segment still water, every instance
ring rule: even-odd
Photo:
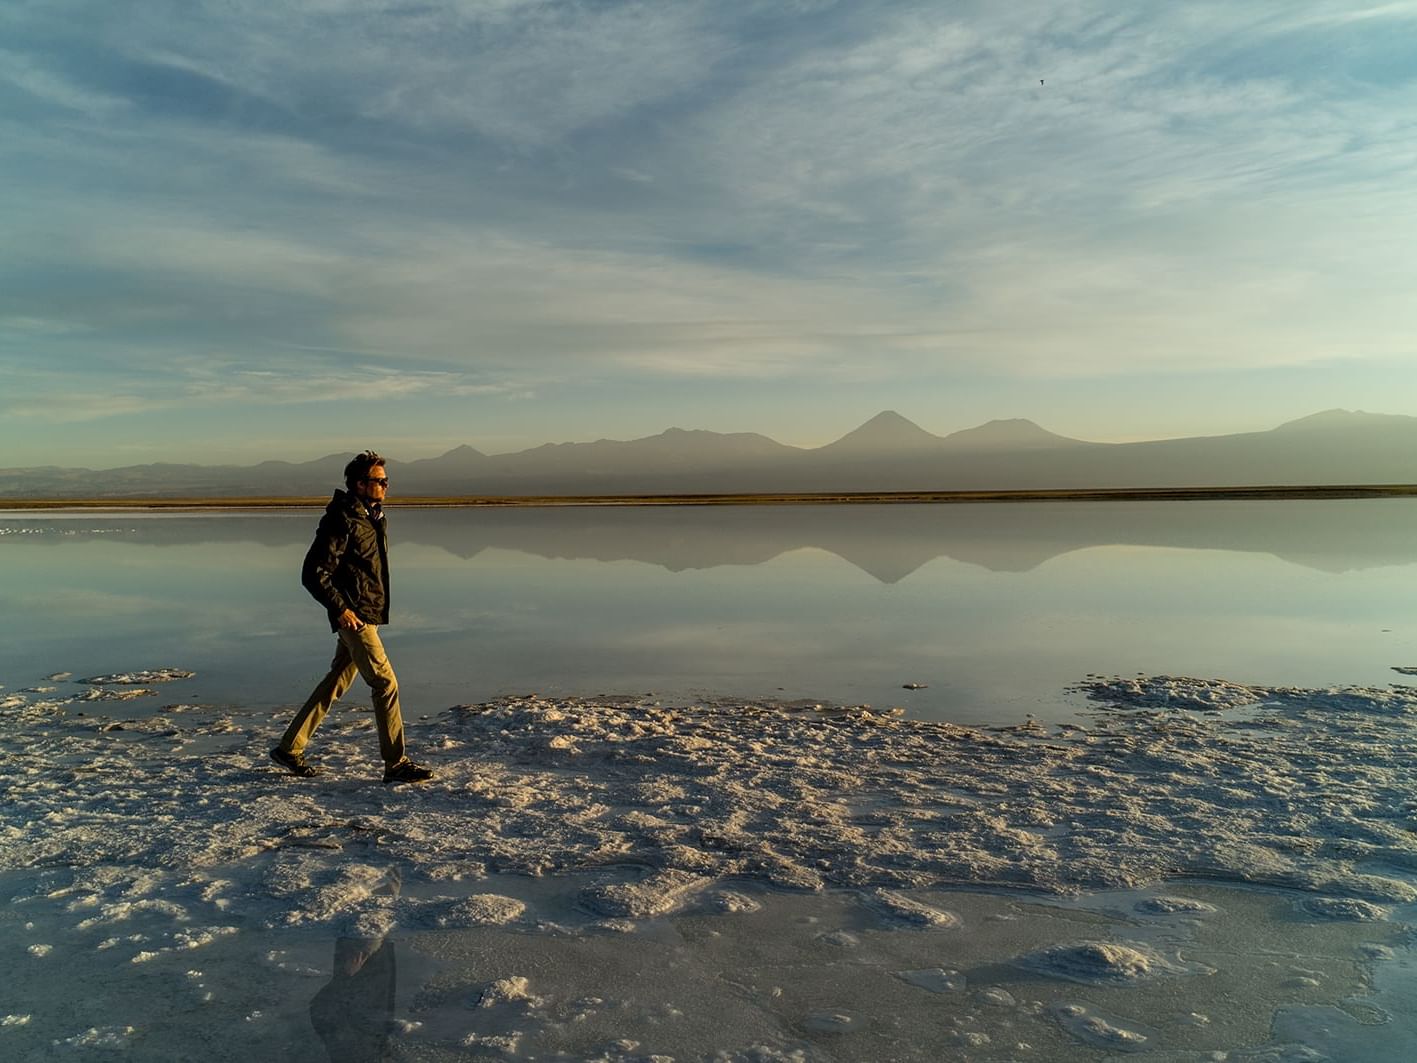
[[[1088,673],[1191,675],[1270,685],[1382,684],[1403,679],[1391,667],[1417,663],[1417,504],[1402,499],[1310,502],[1047,503],[990,505],[464,510],[391,509],[394,621],[383,631],[412,716],[508,693],[654,693],[668,700],[721,696],[903,707],[911,717],[973,723],[1068,719],[1081,705],[1065,688]],[[61,670],[79,675],[168,666],[194,670],[183,699],[263,710],[298,703],[321,674],[333,644],[320,609],[298,585],[299,567],[319,512],[272,512],[0,514],[1,599],[8,634],[0,645],[0,682],[14,690]]]
[[[590,860],[574,873],[527,876],[440,855],[427,823],[491,824],[499,853],[540,853],[547,834],[521,832],[512,812],[565,774],[551,764],[433,752],[443,779],[429,788],[388,791],[347,767],[309,788],[266,764],[268,741],[323,671],[334,640],[297,578],[319,512],[0,514],[0,683],[20,728],[8,771],[10,822],[0,816],[0,953],[21,976],[0,984],[0,1058],[275,1059],[380,1059],[393,1035],[398,1059],[646,1059],[649,1049],[683,1059],[1058,1060],[1246,1058],[1384,1061],[1413,1057],[1412,903],[1365,922],[1307,916],[1293,891],[1188,879],[1073,897],[968,888],[913,893],[960,916],[960,926],[903,927],[871,908],[872,891],[799,892],[736,879],[730,908],[705,902],[624,927],[586,913],[585,889],[628,890],[648,869]],[[394,623],[384,630],[410,718],[508,693],[657,695],[667,703],[715,697],[901,706],[915,718],[985,724],[1072,720],[1085,706],[1067,688],[1090,673],[1176,675],[1305,687],[1413,682],[1392,668],[1417,665],[1417,503],[1375,501],[392,511]],[[1186,963],[1186,975],[1109,986],[1019,967],[1017,959],[1101,941],[1157,946]],[[44,713],[31,700],[69,701],[83,676],[165,667],[193,670],[196,677],[115,707],[116,727]],[[855,794],[846,786],[840,820],[870,858],[893,794]],[[1347,795],[1268,776],[1226,779],[1228,802],[1269,780],[1322,821]],[[525,907],[526,918],[442,923],[423,914],[477,901]],[[1384,822],[1377,869],[1406,883],[1412,860],[1399,826]],[[319,753],[370,748],[349,714],[327,722]],[[567,787],[624,787],[622,765],[589,764]],[[1034,797],[990,792],[983,807],[1032,816]],[[1320,846],[1335,861],[1372,844],[1348,830]],[[626,817],[619,797],[604,806],[617,832],[661,820]],[[1200,770],[1166,776],[1206,786],[1207,748],[1187,749]],[[201,707],[142,722],[133,719],[176,699]],[[961,808],[936,802],[918,811],[947,828]],[[396,928],[365,929],[355,916],[397,911]],[[377,1035],[367,1056],[338,1047],[363,1030]],[[1037,833],[1039,845],[1064,844],[1068,821]],[[179,839],[184,858],[135,838]],[[719,1052],[745,1045],[785,1046],[780,1054]],[[1407,816],[1397,800],[1350,802]],[[794,778],[786,828],[807,793]],[[674,762],[680,783],[698,785],[695,766]],[[1334,778],[1366,778],[1357,763],[1339,763]],[[251,843],[228,862],[225,838]]]

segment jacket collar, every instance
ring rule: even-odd
[[[376,522],[383,519],[383,512],[381,504],[368,502],[352,492],[336,488],[329,509],[341,508],[352,514],[363,515]]]

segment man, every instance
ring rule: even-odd
[[[389,620],[388,545],[382,504],[389,484],[382,456],[368,450],[350,461],[344,471],[347,491],[335,490],[302,567],[302,585],[325,607],[338,641],[330,670],[292,720],[279,744],[271,750],[271,758],[296,776],[311,777],[319,772],[303,758],[303,750],[333,703],[349,689],[357,672],[371,688],[381,753],[385,764],[384,783],[421,782],[432,778],[433,772],[406,757],[397,681],[378,634],[378,627]]]

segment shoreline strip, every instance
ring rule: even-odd
[[[1222,487],[1087,488],[1075,489],[690,494],[413,496],[388,500],[388,506],[406,508],[532,508],[628,506],[679,506],[956,504],[1030,502],[1245,500],[1329,500],[1375,498],[1404,498],[1417,496],[1417,484],[1385,485],[1265,485]],[[319,508],[329,501],[324,497],[111,497],[56,499],[0,499],[0,510],[25,511],[88,509],[124,509],[169,510]]]

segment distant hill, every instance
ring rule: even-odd
[[[894,411],[883,411],[843,437],[815,450],[819,459],[835,460],[933,452],[939,450],[944,442],[942,438],[926,431]]]
[[[1027,419],[992,420],[977,427],[954,432],[941,441],[951,450],[1023,451],[1078,446],[1105,446],[1106,444],[1092,444],[1051,433]]]
[[[894,411],[884,411],[830,444],[816,448],[789,447],[760,434],[673,429],[641,439],[549,444],[514,453],[489,455],[464,444],[434,458],[389,463],[395,496],[758,493],[837,491],[988,490],[1417,483],[1417,417],[1330,409],[1265,431],[1119,444],[1089,442],[1057,435],[1026,419],[996,420],[944,436],[933,435]],[[0,469],[0,498],[303,497],[324,495],[339,484],[347,454],[333,454],[307,462],[267,461],[251,467],[153,463],[99,471],[53,467]]]

